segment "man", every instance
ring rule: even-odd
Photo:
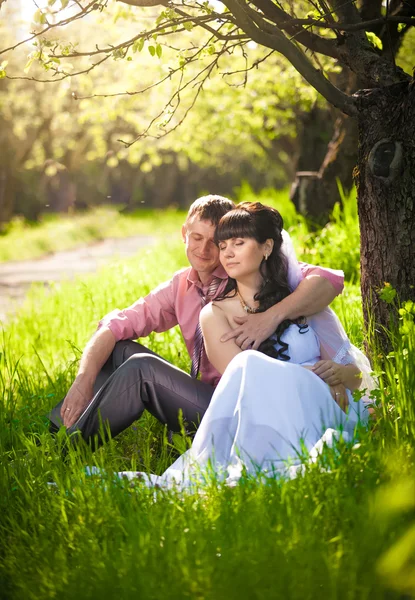
[[[221,217],[236,205],[224,197],[211,195],[197,199],[190,208],[181,232],[190,266],[175,273],[170,281],[163,284],[125,310],[112,312],[102,319],[96,332],[87,345],[81,358],[79,372],[64,401],[52,410],[50,417],[53,425],[57,427],[62,423],[71,431],[80,430],[86,440],[98,434],[102,423],[107,423],[113,437],[129,426],[146,409],[173,431],[180,430],[179,411],[187,424],[197,424],[206,410],[220,375],[209,362],[203,348],[199,324],[199,314],[203,305],[217,297],[226,288],[227,276],[219,261],[219,251],[214,242],[215,228]],[[291,295],[265,312],[234,320],[239,326],[221,340],[225,343],[233,337],[242,349],[250,347],[254,349],[274,332],[279,323],[285,319],[311,315],[325,308],[343,288],[343,277],[337,272],[302,264],[301,268],[304,276],[303,280]],[[188,351],[192,359],[192,377],[167,362],[143,346],[131,340],[146,336],[153,331],[163,332],[179,324]],[[200,370],[201,380],[196,378]]]

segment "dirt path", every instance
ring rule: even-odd
[[[108,239],[89,246],[56,253],[40,259],[23,261],[15,261],[0,264],[0,322],[6,320],[7,314],[13,313],[23,301],[26,293],[33,282],[40,282],[46,285],[50,282],[59,281],[63,279],[71,279],[80,274],[94,272],[100,267],[117,258],[125,258],[135,254],[141,248],[151,245],[156,240],[152,236],[136,236],[122,239]]]

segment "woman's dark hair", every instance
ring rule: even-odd
[[[263,278],[262,286],[254,297],[259,304],[258,312],[263,312],[288,296],[291,292],[288,283],[288,269],[287,260],[281,248],[283,241],[282,233],[283,225],[282,215],[275,209],[264,205],[259,202],[243,202],[221,218],[216,229],[214,239],[217,246],[222,241],[234,238],[253,238],[261,245],[268,239],[272,239],[274,243],[272,251],[267,260],[263,260],[260,266],[260,272]],[[282,341],[281,337],[285,330],[294,322],[299,326],[300,332],[304,332],[307,327],[304,323],[304,318],[293,321],[287,319],[280,323],[274,334],[260,345],[258,350],[269,356],[283,360],[289,360],[288,349],[288,344]],[[236,295],[237,288],[235,279],[229,277],[228,283],[224,291],[215,301]]]

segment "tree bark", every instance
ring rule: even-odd
[[[367,325],[372,315],[379,332],[379,326],[389,328],[391,315],[390,306],[379,298],[378,291],[387,282],[395,288],[401,301],[415,298],[415,262],[414,258],[415,238],[415,82],[400,83],[384,88],[365,90],[355,95],[359,98],[359,142],[358,163],[355,174],[358,191],[358,206],[361,234],[361,286],[365,320]]]

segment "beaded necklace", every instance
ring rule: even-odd
[[[248,305],[246,303],[242,297],[237,287],[236,289],[237,295],[239,299],[241,305],[244,311],[249,314],[254,314],[258,312],[259,312],[259,308],[252,308]]]

